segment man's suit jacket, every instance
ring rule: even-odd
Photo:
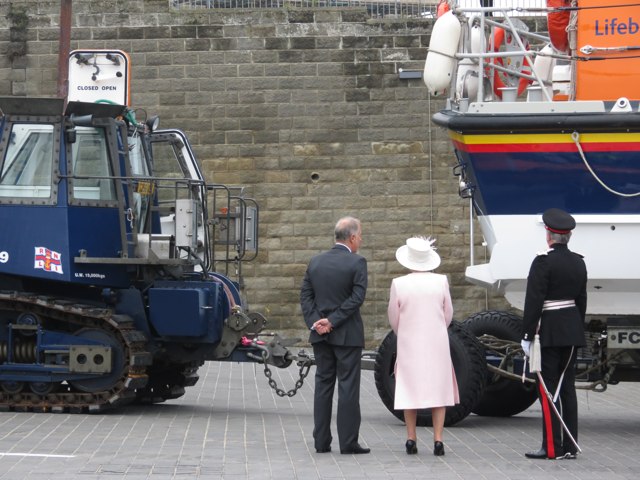
[[[358,254],[352,253],[343,245],[336,244],[332,249],[315,256],[311,259],[305,274],[301,290],[301,305],[305,322],[309,328],[319,319],[327,317],[333,326],[333,330],[329,334],[320,335],[312,330],[309,339],[311,343],[325,341],[332,345],[360,347],[364,347],[364,328],[360,312],[360,308],[365,299],[367,284],[367,266],[366,259]]]

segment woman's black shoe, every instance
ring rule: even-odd
[[[442,456],[445,454],[444,447],[443,443],[441,441],[437,441],[435,442],[434,443],[434,455],[437,456]]]
[[[407,454],[417,454],[417,452],[418,452],[416,443],[414,440],[408,439],[405,445]]]

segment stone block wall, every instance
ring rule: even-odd
[[[481,309],[509,309],[503,298],[466,284],[463,273],[469,257],[469,243],[473,239],[477,261],[485,259],[479,231],[470,239],[468,201],[459,198],[452,168],[456,162],[446,134],[431,124],[430,117],[444,102],[430,97],[421,79],[400,80],[399,69],[422,70],[432,27],[431,19],[370,19],[362,9],[264,10],[171,10],[168,0],[74,0],[71,48],[121,49],[132,55],[132,106],[161,117],[161,126],[185,129],[210,182],[241,185],[260,203],[260,252],[257,259],[243,268],[246,296],[252,309],[266,314],[271,330],[306,339],[298,301],[300,285],[309,257],[331,246],[335,220],[348,213],[363,220],[363,254],[369,261],[369,287],[364,313],[368,346],[374,347],[388,331],[386,312],[390,279],[406,272],[395,262],[395,250],[411,235],[435,236],[442,261],[438,271],[448,275],[458,321]],[[16,0],[0,5],[0,95],[56,96],[60,1]],[[9,12],[24,9],[29,24],[17,33]]]

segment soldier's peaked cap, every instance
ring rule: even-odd
[[[556,208],[550,208],[543,213],[542,218],[546,229],[554,233],[561,234],[566,234],[575,228],[576,224],[575,219],[570,214],[563,210]]]

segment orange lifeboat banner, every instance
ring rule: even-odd
[[[632,100],[640,100],[640,17],[640,6],[637,0],[615,0],[615,7],[608,7],[610,0],[579,0],[577,42],[575,55],[582,59],[576,62],[576,100],[616,100],[622,97]],[[612,47],[617,48],[626,47],[630,50],[612,51],[594,51],[588,55],[579,50],[586,46],[601,48]]]

